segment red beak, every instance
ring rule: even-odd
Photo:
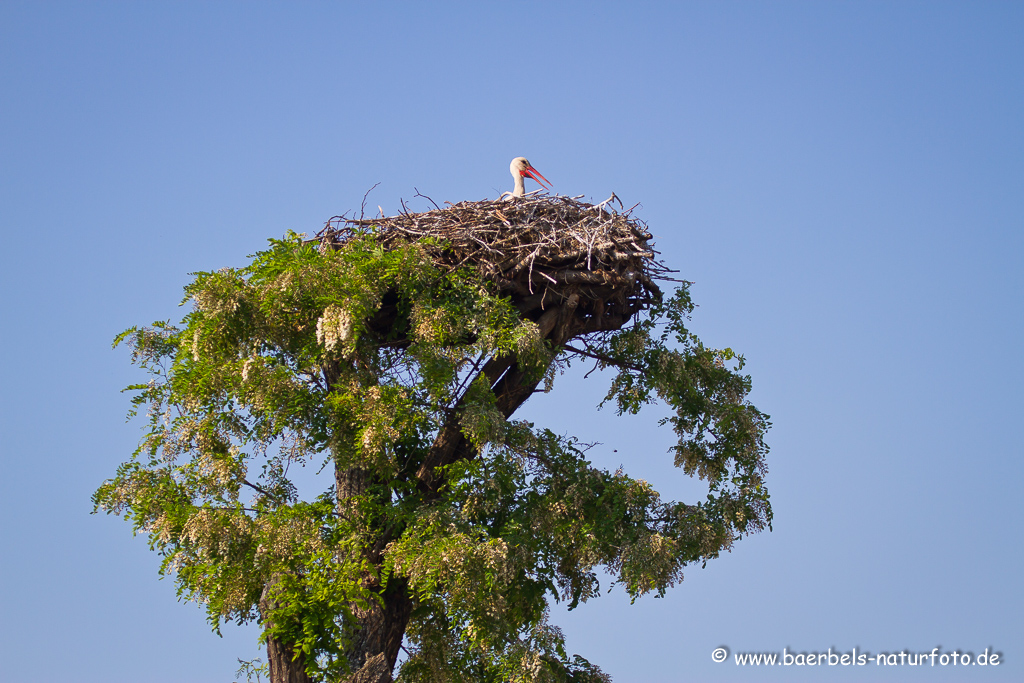
[[[522,176],[531,178],[546,188],[550,190],[550,182],[538,171],[531,166],[520,172]]]

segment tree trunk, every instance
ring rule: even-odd
[[[353,675],[350,679],[350,683],[390,683],[393,671],[412,609],[412,604],[405,581],[393,578],[381,595],[383,605],[373,605],[370,609],[357,611],[355,615],[359,624],[349,656],[349,662]]]
[[[301,657],[297,660],[293,658],[294,652],[291,647],[276,638],[268,636],[267,641],[267,651],[269,666],[269,677],[270,683],[313,683],[313,679],[306,674],[304,662]]]
[[[278,638],[267,635],[267,651],[270,683],[313,683],[312,679],[307,675],[305,668],[305,659],[300,655],[297,659],[291,644],[284,642]],[[272,625],[268,618],[268,613],[277,605],[271,593],[278,580],[276,575],[264,588],[259,604],[260,610],[263,615],[264,626],[268,628]]]
[[[383,605],[373,604],[368,609],[352,608],[357,623],[348,654],[348,662],[352,673],[346,683],[391,683],[393,671],[412,609],[412,601],[409,595],[407,583],[403,580],[392,577],[385,590],[381,590],[374,577],[366,587],[376,589]],[[364,469],[337,467],[335,475],[339,512],[348,515],[359,515],[358,509],[350,503],[351,498],[364,494],[371,484],[371,474]],[[374,565],[381,562],[382,546],[364,549],[369,559]]]

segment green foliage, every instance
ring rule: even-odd
[[[149,425],[138,449],[94,495],[94,508],[124,516],[164,558],[160,572],[175,576],[180,596],[204,603],[212,626],[261,618],[269,635],[291,642],[312,676],[331,681],[344,674],[358,615],[373,607],[391,582],[404,582],[415,603],[406,634],[411,653],[398,675],[401,681],[597,681],[606,679],[589,661],[567,655],[559,629],[546,622],[548,599],[566,600],[572,608],[599,594],[598,567],[606,568],[633,599],[650,592],[661,594],[681,578],[684,565],[714,558],[742,535],[771,525],[771,509],[764,484],[767,418],[745,400],[751,385],[733,351],[708,349],[684,327],[693,306],[685,287],[619,332],[590,335],[568,350],[549,347],[538,330],[471,270],[440,271],[419,243],[384,252],[370,236],[325,253],[292,233],[254,256],[246,268],[199,273],[185,291],[192,308],[178,327],[167,322],[125,331],[114,342],[129,344],[133,361],[152,375],[148,384],[132,385],[132,416],[144,411]],[[615,373],[606,400],[632,414],[657,399],[672,407],[676,465],[709,482],[708,500],[695,504],[664,502],[648,483],[592,467],[578,441],[504,417],[480,369],[488,358],[510,357],[538,378],[575,355],[591,357]],[[442,430],[453,418],[476,452],[445,466],[441,492],[426,490],[416,475]],[[301,500],[292,474],[303,466],[339,474],[312,500]]]
[[[600,366],[618,371],[605,400],[615,402],[619,412],[637,413],[643,405],[659,399],[672,408],[674,414],[661,422],[671,424],[680,441],[673,448],[676,466],[709,482],[710,493],[700,512],[709,522],[720,526],[723,537],[763,530],[771,521],[769,497],[762,478],[766,472],[764,435],[770,425],[769,418],[744,399],[751,388],[750,377],[739,373],[745,361],[730,349],[719,350],[706,348],[684,325],[694,307],[685,286],[670,299],[651,308],[647,316],[628,329],[612,334],[588,350],[601,356]],[[659,321],[667,321],[660,334],[656,334]]]
[[[240,678],[244,675],[245,679],[248,683],[262,683],[264,677],[269,678],[269,663],[264,662],[258,658],[248,661],[238,658],[238,662],[240,666],[235,675]]]

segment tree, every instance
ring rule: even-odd
[[[244,268],[197,273],[185,293],[193,308],[178,326],[165,322],[129,329],[117,338],[153,379],[133,387],[133,414],[145,410],[149,428],[138,449],[94,495],[95,508],[125,516],[163,557],[161,572],[175,575],[180,596],[203,603],[215,630],[226,620],[261,622],[272,681],[391,681],[401,648],[408,653],[396,674],[400,681],[607,681],[585,658],[567,655],[559,630],[547,621],[548,599],[568,601],[571,609],[599,593],[596,569],[604,566],[631,597],[665,590],[681,579],[683,566],[716,557],[743,535],[770,526],[771,511],[764,483],[767,418],[745,400],[751,384],[734,352],[707,348],[685,327],[693,307],[685,281],[667,298],[650,280],[653,257],[636,222],[598,206],[574,205],[617,246],[591,247],[570,266],[549,255],[540,259],[525,227],[558,202],[529,198],[513,204],[479,203],[429,213],[466,224],[465,211],[476,211],[475,225],[490,225],[486,258],[465,258],[450,226],[427,234],[360,220],[311,242],[295,234],[273,241]],[[581,358],[612,374],[607,398],[619,413],[634,413],[657,399],[671,406],[675,464],[709,483],[707,499],[696,503],[663,502],[649,483],[591,466],[580,441],[510,417],[536,391],[550,391],[560,370]],[[301,498],[293,476],[297,468],[314,468],[332,481],[317,497]],[[532,260],[511,266],[505,225],[517,229],[518,248],[534,249]],[[619,257],[624,241],[607,232],[607,216],[631,235],[630,258]],[[565,235],[557,232],[552,253],[569,254]],[[468,236],[482,243],[483,227]]]

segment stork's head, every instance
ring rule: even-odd
[[[537,182],[547,189],[549,189],[550,182],[538,171],[534,168],[526,158],[522,157],[518,157],[513,159],[510,165],[510,171],[514,177],[529,177]]]

